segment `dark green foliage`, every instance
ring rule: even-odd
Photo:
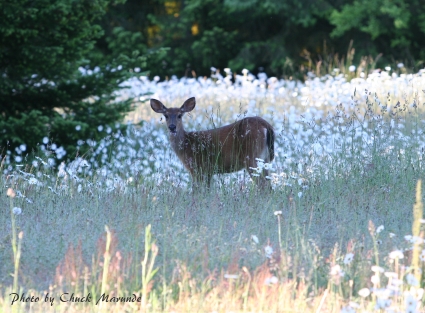
[[[421,0],[375,0],[371,1],[365,0],[359,0],[344,5],[341,10],[334,10],[330,17],[330,21],[335,27],[331,35],[335,37],[349,36],[356,39],[362,51],[383,53],[388,57],[392,56],[400,60],[405,60],[414,65],[416,59],[425,59],[425,54],[424,50],[425,42],[425,3]]]
[[[114,19],[114,25],[120,25],[128,30],[141,32],[149,48],[170,47],[169,52],[164,59],[149,62],[148,67],[152,75],[169,76],[174,74],[180,76],[192,74],[192,70],[198,75],[209,75],[211,66],[222,69],[229,66],[234,72],[247,68],[256,73],[261,66],[267,73],[275,75],[290,74],[298,70],[299,63],[306,60],[299,53],[305,49],[316,52],[317,47],[321,48],[324,41],[331,41],[329,34],[332,29],[326,18],[334,7],[325,1],[304,0],[300,1],[290,0],[285,1],[273,0],[262,1],[258,0],[202,0],[180,1],[151,0],[149,7],[139,1],[129,0],[124,4],[113,8],[121,17]],[[343,47],[346,51],[349,40]],[[102,25],[110,26],[105,21]]]
[[[232,44],[235,40],[236,35],[236,31],[232,32],[227,32],[221,28],[215,27],[211,30],[206,30],[202,37],[197,40],[192,44],[191,49],[193,53],[193,57],[195,61],[195,64],[199,64],[203,68],[208,68],[215,64],[225,64],[228,60],[225,53],[222,53],[222,51],[228,51],[228,53],[233,54],[237,53],[237,48]]]
[[[21,144],[26,144],[28,153],[38,145],[45,136],[68,152],[68,157],[73,159],[77,140],[99,139],[105,136],[105,132],[97,131],[100,124],[105,130],[109,125],[114,131],[116,121],[121,120],[126,112],[130,110],[130,101],[116,101],[114,93],[117,89],[119,84],[131,76],[130,68],[137,64],[142,67],[146,59],[136,51],[130,55],[131,45],[127,46],[127,54],[121,53],[104,57],[102,62],[96,62],[101,58],[93,51],[96,41],[103,35],[103,30],[96,22],[107,10],[110,0],[35,0],[1,1],[0,16],[0,111],[0,145],[3,150],[13,150]],[[128,36],[117,30],[114,34],[119,39],[107,41],[110,46],[127,40]],[[80,153],[84,153],[89,146],[82,144]],[[131,33],[130,42],[132,37],[139,37]]]
[[[255,73],[262,67],[269,75],[289,76],[303,73],[302,67],[306,68],[323,59],[333,59],[337,54],[339,59],[345,56],[351,40],[356,51],[354,62],[358,64],[361,57],[371,55],[374,59],[378,54],[382,54],[379,66],[384,66],[395,61],[402,62],[411,67],[417,66],[425,57],[424,47],[425,43],[425,7],[420,0],[374,0],[370,1],[332,0],[154,0],[146,1],[128,0],[125,4],[114,6],[108,14],[111,20],[104,20],[102,25],[108,33],[112,33],[113,27],[120,26],[127,31],[139,33],[146,49],[171,48],[165,58],[153,60],[147,64],[152,75],[169,76],[174,74],[178,76],[191,75],[193,70],[196,75],[209,75],[211,66],[221,69],[229,66],[234,72],[246,68]],[[109,53],[100,46],[101,51]]]

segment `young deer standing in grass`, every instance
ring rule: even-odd
[[[269,171],[264,170],[262,176],[254,177],[252,168],[257,168],[257,157],[269,163],[274,159],[274,132],[272,126],[261,117],[248,117],[234,123],[218,128],[204,131],[186,132],[183,127],[182,118],[184,114],[193,110],[196,104],[195,98],[191,97],[179,108],[166,108],[159,100],[151,99],[150,104],[153,110],[164,115],[169,131],[170,142],[173,149],[186,168],[191,173],[194,184],[205,183],[209,186],[213,174],[228,173],[234,172],[245,168],[251,176],[262,188],[270,184],[265,177]]]

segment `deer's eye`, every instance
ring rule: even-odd
[[[179,113],[178,118],[181,119],[182,117],[181,113],[180,115]]]
[[[164,113],[164,116],[167,120],[169,118],[167,114],[166,116]]]

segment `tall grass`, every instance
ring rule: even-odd
[[[416,312],[422,310],[424,251],[422,217],[423,138],[422,73],[401,77],[381,73],[347,80],[344,76],[315,77],[304,83],[254,78],[245,73],[234,85],[219,77],[214,80],[177,80],[164,83],[141,81],[144,91],[151,88],[156,97],[177,107],[189,95],[196,95],[199,107],[184,123],[190,129],[208,129],[212,119],[217,127],[247,115],[260,115],[273,124],[276,131],[276,157],[272,179],[274,191],[263,195],[243,172],[216,177],[211,190],[201,190],[199,195],[191,193],[188,175],[169,148],[164,125],[155,123],[147,105],[142,103],[130,118],[144,120],[141,126],[130,127],[127,134],[112,134],[94,147],[92,155],[61,166],[58,172],[52,171],[47,156],[40,154],[34,163],[13,165],[5,161],[4,175],[0,176],[0,204],[11,211],[0,216],[0,307],[3,312],[126,312],[342,312],[386,310]],[[12,304],[15,292],[20,297]]]

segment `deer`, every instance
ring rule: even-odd
[[[274,141],[275,137],[273,127],[261,117],[246,117],[231,124],[217,128],[201,131],[185,132],[182,120],[184,114],[192,111],[197,104],[194,96],[185,101],[180,108],[168,108],[160,101],[152,98],[149,103],[154,112],[162,114],[165,118],[169,133],[169,140],[172,148],[180,160],[191,175],[194,185],[206,184],[209,189],[212,176],[216,174],[230,173],[245,169],[256,183],[263,189],[267,186],[272,187],[268,178],[268,172],[266,168],[259,177],[255,170],[258,158],[269,164],[274,158]]]

